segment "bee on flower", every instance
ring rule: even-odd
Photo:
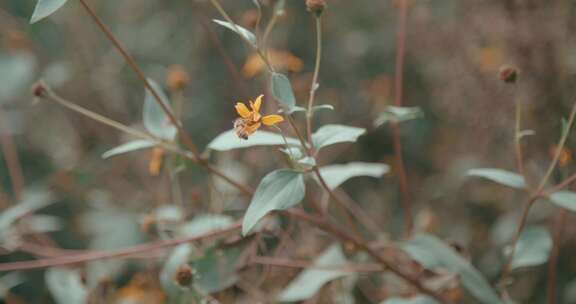
[[[260,115],[260,111],[263,95],[259,95],[255,101],[249,101],[250,109],[242,102],[236,103],[235,108],[239,116],[241,116],[234,121],[234,130],[239,138],[246,139],[258,129],[263,124],[267,126],[272,126],[284,120],[282,116],[273,114],[264,116]]]

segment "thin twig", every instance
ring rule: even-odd
[[[296,260],[284,258],[261,256],[254,256],[248,261],[251,263],[258,264],[275,266],[279,267],[296,268],[315,269],[333,271],[360,272],[377,273],[385,271],[381,264],[373,263],[364,263],[360,264],[356,263],[348,263],[345,265],[315,265],[312,261]]]
[[[550,255],[550,259],[548,263],[548,274],[547,283],[548,281],[547,290],[548,304],[553,304],[557,303],[557,274],[558,262],[562,238],[563,229],[565,226],[568,212],[565,208],[560,208],[557,213],[557,217],[555,221],[553,236],[553,246]]]
[[[411,199],[409,191],[407,176],[404,164],[400,131],[400,127],[398,123],[392,123],[393,144],[396,161],[396,168],[399,180],[399,184],[402,197],[402,202],[403,206],[405,231],[408,236],[412,233],[413,225],[413,215]],[[407,0],[399,0],[399,12],[397,38],[397,44],[395,64],[395,99],[394,103],[396,107],[401,107],[403,103],[403,84],[405,55],[406,35],[408,7]]]
[[[24,177],[17,150],[14,141],[13,137],[9,130],[1,130],[4,124],[0,123],[0,144],[9,175],[15,200],[17,203],[21,200],[24,187]],[[3,122],[8,123],[4,116],[5,113],[0,109],[0,122]]]
[[[180,237],[167,240],[148,243],[134,246],[122,249],[106,251],[93,251],[85,253],[68,255],[61,257],[42,259],[30,261],[24,261],[0,264],[0,272],[6,271],[25,270],[67,265],[79,263],[83,263],[96,260],[115,258],[137,255],[146,252],[152,252],[161,249],[208,238],[214,237],[237,230],[241,228],[241,222],[239,221],[223,228],[199,235]]]
[[[306,115],[306,128],[308,140],[310,142],[312,142],[312,129],[313,107],[315,99],[315,94],[317,89],[318,83],[318,79],[320,67],[322,51],[322,38],[321,15],[315,15],[316,33],[316,56],[314,69],[312,81],[309,94],[308,107]]]

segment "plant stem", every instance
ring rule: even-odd
[[[550,254],[550,259],[548,263],[548,275],[547,282],[548,280],[547,290],[548,304],[553,304],[557,303],[557,272],[558,262],[562,238],[563,229],[565,226],[568,213],[566,209],[561,208],[557,211],[557,215],[555,221],[553,236],[553,245],[552,250]]]
[[[556,149],[555,154],[544,176],[541,180],[537,188],[530,196],[526,202],[517,226],[517,228],[510,246],[511,246],[511,250],[507,258],[503,268],[500,280],[501,284],[505,282],[511,271],[511,266],[516,249],[516,245],[527,222],[529,212],[533,204],[543,195],[544,191],[543,189],[554,170],[556,166],[566,142],[571,129],[574,123],[576,116],[576,103],[574,103],[572,108],[566,128],[563,132]]]
[[[224,234],[241,229],[241,222],[239,221],[228,226],[199,235],[181,237],[149,243],[142,244],[122,249],[107,251],[92,251],[85,253],[67,255],[59,257],[42,259],[30,261],[24,261],[0,264],[0,272],[20,270],[27,270],[50,267],[67,265],[81,263],[97,260],[124,257],[140,254],[146,252],[152,252],[157,250],[175,246],[181,244],[218,236]]]
[[[316,33],[316,56],[314,69],[313,76],[308,103],[308,107],[306,115],[306,127],[308,139],[309,142],[312,142],[312,129],[313,107],[315,99],[315,94],[317,89],[318,83],[318,77],[320,68],[322,51],[322,34],[321,19],[321,15],[315,15]]]
[[[393,143],[394,150],[396,161],[396,168],[399,180],[400,192],[401,192],[404,215],[404,222],[406,235],[411,235],[413,228],[413,217],[412,204],[408,184],[407,176],[404,164],[399,123],[392,123]],[[407,0],[399,0],[399,13],[397,37],[397,46],[395,64],[395,106],[401,107],[403,102],[403,81],[405,54],[407,19],[408,7]]]
[[[9,123],[4,117],[4,112],[0,109],[0,144],[2,151],[4,160],[8,169],[9,176],[12,186],[15,202],[20,202],[21,200],[25,182],[23,172],[13,137],[9,130],[2,130],[3,123]]]

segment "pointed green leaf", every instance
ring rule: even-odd
[[[547,229],[543,227],[534,226],[536,227],[528,227],[524,230],[519,239],[516,246],[516,250],[511,265],[512,269],[534,266],[546,263],[548,259],[552,245],[552,239]],[[509,247],[506,251],[510,252]]]
[[[278,298],[279,301],[290,301],[288,302],[302,301],[313,297],[326,283],[347,275],[353,274],[353,273],[340,270],[327,270],[315,268],[314,267],[328,267],[341,268],[347,265],[347,261],[339,245],[332,245],[321,254],[314,262],[312,267],[304,270],[281,292]]]
[[[34,23],[50,15],[56,11],[65,4],[68,0],[38,0],[30,21],[30,23]]]
[[[256,38],[254,34],[248,30],[236,24],[228,23],[230,22],[214,19],[213,18],[213,22],[229,29],[242,36],[247,40],[253,45],[256,45]]]
[[[576,212],[576,192],[568,191],[557,191],[549,196],[549,198],[552,202],[560,207],[567,209],[571,211]]]
[[[305,191],[304,177],[301,173],[289,170],[278,170],[270,173],[263,178],[254,195],[247,211],[244,217],[242,228],[243,235],[247,235],[250,231],[259,221],[262,218],[270,212],[276,210],[284,210],[299,204],[304,197]]]
[[[88,295],[88,291],[81,278],[80,270],[76,270],[64,268],[50,268],[45,275],[46,284],[55,301],[59,304],[82,303],[86,303]]]
[[[156,143],[146,140],[135,140],[123,144],[107,151],[102,154],[102,158],[105,159],[118,155],[134,151],[153,147]]]
[[[364,134],[366,130],[362,128],[359,128],[342,125],[324,125],[315,132],[312,136],[312,140],[315,148],[318,149],[331,145],[339,143],[350,142],[355,142],[358,138],[360,136]]]
[[[374,123],[375,127],[378,127],[386,123],[390,122],[397,123],[419,118],[423,116],[422,110],[418,107],[405,107],[387,106],[384,112],[380,114],[380,116],[376,119]]]
[[[467,172],[467,175],[481,177],[509,187],[520,189],[525,188],[524,178],[520,175],[516,173],[500,169],[486,168],[480,169],[472,169]]]
[[[264,131],[258,131],[248,137],[248,139],[242,139],[237,136],[234,130],[229,130],[219,135],[208,144],[207,148],[212,150],[221,151],[227,151],[235,149],[257,146],[284,145],[285,143],[281,135],[272,132]],[[287,139],[288,144],[296,146],[299,145],[298,139],[288,138]]]
[[[412,239],[401,244],[402,249],[405,251],[423,266],[428,269],[445,269],[458,274],[463,285],[473,297],[475,297],[479,302],[487,304],[497,304],[502,303],[498,295],[478,270],[449,246],[437,238],[431,235],[422,234],[416,236]]]
[[[273,95],[281,104],[287,111],[289,114],[296,105],[296,101],[291,84],[289,80],[285,75],[278,73],[273,73],[272,75],[271,84],[272,88],[271,89]]]
[[[177,129],[171,122],[168,116],[161,107],[152,93],[147,90],[146,89],[143,113],[143,122],[146,129],[153,135],[161,139],[173,141],[177,133]],[[153,79],[148,79],[148,81],[153,90],[158,94],[164,105],[166,105],[168,109],[171,109],[170,103],[162,88]]]
[[[385,164],[375,163],[351,162],[351,163],[340,165],[331,165],[320,168],[320,174],[331,189],[335,189],[336,188],[349,179],[354,177],[361,176],[380,177],[389,171],[389,166]]]
[[[332,105],[328,104],[324,104],[322,105],[318,105],[313,107],[312,109],[312,113],[315,113],[321,110],[334,110],[334,108]],[[290,114],[298,112],[307,112],[307,109],[303,107],[298,106],[294,106],[289,112],[288,110],[288,114]]]

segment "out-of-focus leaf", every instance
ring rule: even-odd
[[[242,228],[243,235],[247,235],[250,231],[259,221],[263,217],[273,210],[284,210],[294,206],[299,203],[304,198],[305,190],[304,178],[301,173],[289,170],[278,170],[270,173],[263,178],[254,195],[247,211],[244,217]]]
[[[520,175],[516,173],[504,170],[491,168],[482,168],[480,169],[474,169],[468,170],[467,175],[472,176],[481,177],[503,185],[519,189],[525,188],[525,183],[524,178]]]
[[[119,155],[133,151],[138,150],[149,148],[154,146],[155,144],[156,143],[146,140],[135,140],[123,144],[107,151],[102,154],[102,158],[106,159],[111,157],[114,156]]]
[[[316,162],[315,158],[307,156],[297,160],[296,162],[301,169],[307,170],[313,168],[315,165],[316,167]]]
[[[0,53],[0,104],[23,93],[31,84],[31,82],[34,76],[35,60],[32,55],[25,53],[12,54],[10,55]]]
[[[278,1],[277,1],[274,7],[274,14],[278,15],[280,16],[284,14],[285,8],[285,0],[280,0]]]
[[[42,74],[42,78],[52,87],[56,87],[61,85],[68,81],[72,76],[72,67],[70,63],[64,62],[54,62],[45,68]]]
[[[552,239],[547,229],[543,227],[527,227],[521,235],[517,243],[515,253],[511,265],[512,269],[524,267],[536,266],[547,262],[552,246]],[[508,247],[507,253],[508,255],[510,251]]]
[[[58,217],[47,215],[32,215],[22,218],[23,225],[32,232],[39,233],[53,232],[61,229],[62,225],[61,221]]]
[[[241,36],[243,37],[253,45],[255,46],[256,44],[256,38],[254,34],[251,31],[236,24],[228,23],[230,22],[214,19],[213,18],[213,22],[229,29]]]
[[[30,23],[34,23],[52,14],[65,4],[68,0],[38,0],[30,21]]]
[[[560,207],[567,209],[571,211],[576,212],[576,192],[568,191],[557,191],[549,196],[549,198],[552,202]]]
[[[361,176],[380,177],[389,171],[389,166],[385,164],[375,163],[351,162],[343,165],[331,165],[320,168],[320,174],[331,189],[335,189],[350,178]]]
[[[316,113],[317,111],[324,110],[334,110],[334,108],[332,105],[326,104],[322,104],[324,105],[318,105],[313,107],[312,109],[312,113]],[[298,112],[307,112],[307,109],[303,107],[298,106],[294,106],[289,113],[290,114]]]
[[[423,116],[422,110],[418,107],[405,107],[387,106],[384,112],[380,114],[378,118],[374,122],[375,127],[378,127],[386,123],[390,122],[397,123],[419,118]]]
[[[52,194],[43,189],[37,189],[33,190],[25,191],[22,201],[13,206],[0,212],[0,243],[4,243],[8,241],[14,232],[11,226],[19,219],[26,215],[31,213],[46,206],[52,202]]]
[[[407,298],[402,298],[398,297],[390,298],[380,303],[383,304],[437,304],[439,303],[432,298],[428,296],[422,295],[418,295],[413,297]]]
[[[324,125],[315,132],[312,136],[313,145],[317,149],[331,145],[339,143],[350,142],[355,142],[358,138],[360,136],[364,134],[366,130],[362,128],[359,128],[342,125]]]
[[[86,303],[88,292],[81,279],[80,271],[64,268],[50,268],[46,273],[45,278],[48,289],[57,303],[61,304]]]
[[[17,272],[12,272],[0,277],[0,300],[4,299],[9,290],[14,287],[24,282],[26,280],[25,279],[21,273]]]
[[[161,107],[152,93],[146,89],[145,92],[145,96],[143,114],[143,122],[146,129],[153,135],[159,138],[170,141],[174,140],[177,133],[177,129],[171,122],[168,116]],[[161,86],[157,84],[154,80],[148,78],[148,81],[153,90],[158,94],[164,105],[169,109],[171,109],[170,103]]]
[[[235,221],[231,217],[223,215],[211,214],[197,215],[193,220],[187,223],[182,225],[179,229],[179,234],[184,236],[189,236],[200,235],[215,230],[221,229],[231,225]]]
[[[337,270],[330,270],[316,269],[312,267],[304,270],[281,292],[278,298],[279,301],[290,301],[290,302],[306,300],[313,296],[327,283],[338,278],[348,275],[353,273]],[[327,249],[314,261],[313,265],[317,267],[341,267],[346,265],[347,261],[343,254],[339,245],[332,245]]]
[[[183,288],[176,283],[175,280],[177,270],[183,265],[187,265],[189,261],[191,255],[194,249],[191,244],[181,244],[173,249],[170,255],[166,261],[160,273],[160,280],[163,287],[165,291],[169,297],[175,300],[185,295],[189,290]]]
[[[212,150],[221,151],[227,151],[235,149],[257,146],[280,145],[285,145],[284,140],[280,134],[264,131],[257,131],[253,134],[249,136],[249,138],[245,140],[238,137],[233,129],[219,135],[208,144],[207,148]],[[288,145],[299,145],[299,140],[292,138],[287,138]]]
[[[233,246],[235,247],[221,248],[212,248],[207,250],[201,258],[197,259],[192,262],[192,267],[195,273],[195,284],[197,288],[203,292],[208,294],[221,291],[232,286],[238,281],[238,277],[236,269],[242,250],[242,246]]]
[[[458,274],[463,285],[468,291],[473,296],[481,303],[490,304],[498,304],[502,302],[497,294],[478,270],[449,246],[437,238],[431,235],[421,234],[401,244],[402,249],[423,266],[428,269],[445,269]]]
[[[286,109],[288,113],[291,113],[293,108],[296,106],[296,101],[290,81],[285,75],[278,73],[273,73],[271,80],[271,90],[273,95],[282,105]]]

